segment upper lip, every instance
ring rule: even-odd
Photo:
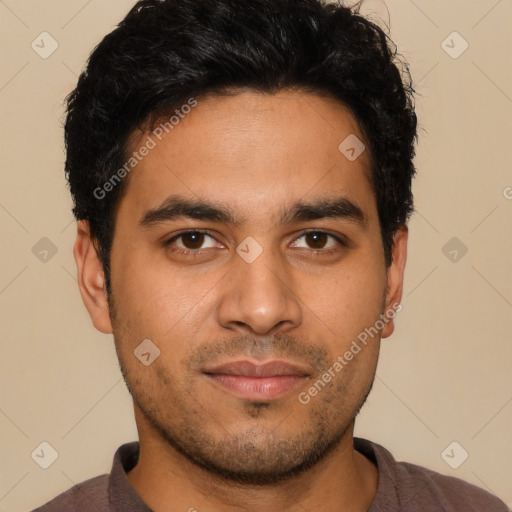
[[[295,376],[308,376],[312,373],[306,368],[301,365],[280,360],[273,360],[263,363],[259,363],[247,360],[238,360],[217,365],[203,370],[204,373],[211,374],[220,374],[253,377]]]

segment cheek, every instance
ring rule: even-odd
[[[168,325],[172,320],[171,312],[178,314],[183,307],[182,299],[184,292],[180,279],[175,270],[171,273],[171,267],[163,265],[159,258],[144,250],[125,247],[112,256],[112,281],[113,291],[119,304],[122,304],[124,320],[135,323],[135,319],[144,326],[159,325],[164,334],[172,325]]]
[[[384,271],[380,262],[369,264],[358,264],[354,259],[354,263],[341,266],[335,273],[327,273],[323,276],[318,275],[312,280],[308,280],[303,289],[304,302],[341,340],[356,336],[365,328],[374,324],[382,310],[386,283]]]
[[[215,297],[214,288],[220,277],[213,273],[205,273],[200,276],[188,269],[181,270],[166,264],[159,255],[157,259],[146,251],[134,251],[117,258],[116,264],[118,272],[113,280],[113,291],[115,298],[118,323],[117,334],[119,349],[128,364],[138,366],[138,360],[133,361],[133,350],[145,339],[150,339],[161,351],[158,362],[168,368],[178,370],[179,362],[192,347],[205,337],[204,328],[205,323],[211,320]]]

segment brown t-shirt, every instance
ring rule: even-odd
[[[418,465],[396,461],[388,450],[378,444],[359,438],[354,438],[355,449],[364,455],[377,466],[379,475],[377,492],[368,512],[509,512],[507,506],[492,494],[460,479],[440,474]],[[136,493],[125,474],[137,464],[139,453],[139,442],[132,442],[120,446],[115,453],[111,473],[95,477],[75,486],[32,512],[152,512]]]

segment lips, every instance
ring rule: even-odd
[[[279,360],[275,360],[262,363],[258,363],[246,360],[225,363],[203,370],[203,372],[214,385],[234,395],[244,399],[264,401],[277,399],[302,384],[312,374],[309,369],[301,365]]]
[[[236,361],[223,364],[204,370],[204,373],[211,374],[218,374],[233,375],[253,377],[260,377],[291,376],[306,376],[310,374],[308,370],[297,365],[283,361],[275,360],[260,364],[255,363],[247,360]]]

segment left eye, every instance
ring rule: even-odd
[[[338,244],[343,245],[342,241],[337,237],[333,235],[326,232],[320,231],[309,231],[301,234],[297,240],[304,238],[306,239],[309,246],[302,246],[307,248],[311,248],[315,250],[324,250],[331,249]],[[330,237],[333,241],[334,239],[334,243],[329,246],[325,247],[325,245]],[[295,245],[298,242],[294,242],[293,246],[296,247],[301,247],[301,246]]]

